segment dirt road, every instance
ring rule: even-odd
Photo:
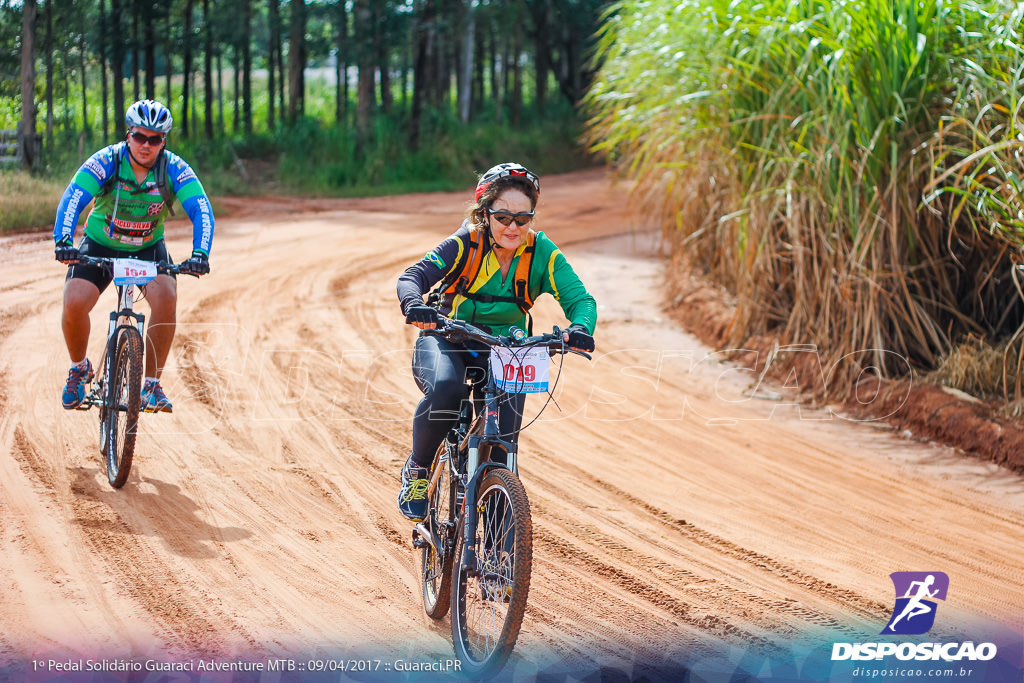
[[[211,276],[179,279],[179,330],[163,385],[176,406],[172,415],[143,415],[132,478],[121,491],[109,488],[98,457],[96,414],[61,410],[58,396],[68,368],[58,319],[63,273],[46,238],[11,238],[0,245],[0,679],[51,680],[56,671],[31,662],[111,659],[159,662],[309,660],[372,656],[387,662],[442,662],[453,657],[447,620],[435,624],[423,614],[409,525],[395,509],[398,469],[409,451],[411,414],[419,396],[408,368],[414,332],[400,317],[393,286],[402,269],[456,228],[469,193],[357,200],[250,202],[245,211],[218,222]],[[844,679],[850,672],[827,660],[832,642],[876,641],[894,609],[893,571],[945,572],[951,585],[929,639],[995,641],[1011,668],[989,666],[971,680],[996,680],[1020,665],[1020,633],[1024,632],[1024,479],[942,448],[914,442],[877,423],[859,423],[827,410],[801,408],[780,388],[759,385],[661,317],[658,240],[626,211],[624,193],[597,171],[546,179],[538,226],[556,240],[601,304],[596,361],[566,360],[557,400],[523,436],[521,467],[535,519],[535,567],[527,617],[507,672],[523,680],[540,671],[581,677],[604,667],[627,677],[677,677],[683,666],[706,677],[743,668],[768,680],[781,670],[795,680]],[[107,292],[93,316],[92,355],[95,361],[113,294]],[[556,304],[548,300],[534,310],[538,330],[563,321]],[[189,253],[188,231],[179,224],[168,231],[172,255]]]

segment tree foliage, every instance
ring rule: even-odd
[[[373,147],[378,116],[404,129],[411,150],[447,134],[438,123],[455,115],[460,89],[469,105],[469,121],[479,124],[504,121],[519,124],[528,110],[534,122],[543,120],[552,88],[575,107],[592,76],[586,62],[602,3],[592,0],[535,0],[526,12],[520,0],[170,0],[156,5],[135,0],[40,0],[39,13],[51,22],[36,21],[38,74],[36,89],[39,111],[49,125],[48,152],[60,147],[53,138],[117,139],[126,104],[149,95],[167,103],[176,117],[175,139],[223,139],[281,134],[280,126],[294,127],[312,117],[321,128],[336,127],[349,132],[361,150]],[[22,3],[0,0],[0,98],[0,127],[13,127],[21,113],[12,99],[18,96]],[[459,70],[466,52],[466,17],[474,16],[474,72],[468,80]]]

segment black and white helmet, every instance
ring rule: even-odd
[[[171,131],[173,120],[170,112],[166,106],[154,100],[147,99],[134,102],[126,112],[125,120],[128,127],[141,127],[159,132],[165,135]]]
[[[540,191],[540,185],[538,176],[519,164],[514,162],[509,162],[496,165],[491,168],[482,175],[476,187],[475,197],[478,201],[493,182],[499,178],[514,175],[523,177],[532,184],[539,197]]]

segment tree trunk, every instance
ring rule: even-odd
[[[86,61],[86,40],[85,31],[79,32],[79,62],[81,81],[81,100],[82,110],[83,132],[88,133],[90,128],[88,115],[87,96]]]
[[[374,31],[374,39],[379,78],[381,109],[384,114],[388,114],[392,107],[392,97],[390,81],[389,60],[389,47],[390,43],[389,20],[387,16],[381,17],[380,10],[382,3],[374,3],[373,6],[375,15],[373,19]]]
[[[214,136],[213,95],[213,29],[211,25],[209,10],[209,0],[203,0],[203,15],[204,51],[204,129],[206,138],[211,141]]]
[[[435,45],[436,65],[434,73],[436,89],[435,93],[434,106],[449,113],[452,109],[451,100],[451,78],[452,74],[451,65],[451,55],[454,48],[451,41],[444,40],[448,36],[437,29],[435,33],[436,40]]]
[[[409,78],[412,66],[412,60],[413,48],[411,42],[402,47],[401,87],[401,105],[403,113],[408,112],[409,98]]]
[[[183,137],[188,138],[190,134],[190,119],[192,60],[192,19],[194,0],[186,0],[184,19],[183,71],[182,124],[181,129]]]
[[[109,99],[107,79],[107,58],[106,53],[108,41],[107,38],[107,16],[105,7],[105,0],[99,0],[99,30],[100,46],[99,55],[102,101],[102,140],[109,140],[109,117],[108,113],[109,105]]]
[[[290,122],[294,123],[300,117],[304,115],[304,70],[306,62],[306,46],[305,41],[306,19],[306,0],[291,0],[292,11],[291,20],[289,60],[289,96],[288,117]]]
[[[479,109],[483,107],[486,101],[485,88],[485,73],[487,70],[486,53],[486,33],[483,26],[478,24],[476,32],[476,38],[474,42],[474,50],[475,50],[471,99],[473,107]]]
[[[279,118],[283,120],[286,116],[286,102],[285,97],[286,71],[283,53],[283,30],[279,32],[278,41],[276,46],[277,56],[276,60],[278,68],[277,91],[276,95],[277,99],[277,109],[279,113]],[[270,96],[274,96],[273,92]]]
[[[139,75],[141,59],[140,50],[141,43],[139,26],[140,18],[140,2],[136,1],[131,3],[132,25],[132,63],[134,98],[136,101],[140,99],[141,87]]]
[[[460,120],[464,125],[469,122],[472,100],[472,83],[474,60],[476,49],[476,13],[473,7],[473,0],[466,0],[465,11],[467,15],[467,24],[462,51],[461,77],[459,80],[459,114]]]
[[[63,103],[63,125],[62,127],[64,131],[73,130],[73,121],[71,121],[70,96],[70,68],[62,68],[63,82],[63,97],[61,98]],[[66,39],[63,46],[63,54],[67,56],[70,52]]]
[[[46,123],[45,146],[49,151],[53,146],[53,126],[54,122],[53,101],[53,41],[52,16],[53,0],[47,0],[45,4],[44,13],[45,22],[44,59],[46,74],[45,96],[46,100]]]
[[[507,56],[508,37],[502,33],[492,33],[493,41],[492,46],[493,52],[492,57],[494,64],[492,68],[492,87],[495,104],[495,122],[500,125],[505,119],[505,102],[507,90],[506,86]]]
[[[156,83],[155,40],[155,22],[148,16],[144,18],[145,24],[144,34],[145,38],[145,86],[146,98],[151,99],[156,99]]]
[[[267,118],[268,130],[272,131],[276,128],[275,96],[276,92],[275,71],[278,67],[277,60],[277,47],[280,41],[280,23],[278,0],[268,0],[269,43],[268,48],[268,114]],[[345,2],[339,2],[341,6]]]
[[[219,49],[216,54],[217,91],[216,95],[218,106],[218,131],[222,136],[225,132],[224,113],[223,88],[223,84],[222,79],[223,75],[222,58],[222,50]]]
[[[39,161],[35,157],[35,132],[36,128],[34,92],[35,88],[35,26],[37,10],[36,0],[25,0],[23,4],[23,19],[21,49],[21,101],[22,115],[19,126],[22,166],[25,170],[35,168]]]
[[[509,98],[509,122],[513,128],[518,127],[522,112],[522,65],[519,57],[522,53],[522,31],[515,31],[512,35],[512,94]],[[513,26],[518,26],[522,23],[524,18],[521,11],[517,5],[512,5],[513,14],[512,19]]]
[[[534,39],[535,84],[534,103],[535,108],[538,113],[544,113],[548,79],[550,68],[549,56],[550,52],[550,37],[548,25],[547,2],[538,2],[531,4],[534,27],[533,35]]]
[[[510,122],[513,127],[518,127],[520,123],[522,106],[522,68],[520,62],[522,32],[515,32],[512,38],[512,77],[513,81],[512,92],[510,100]]]
[[[433,87],[431,71],[434,64],[432,39],[433,33],[433,4],[431,0],[421,0],[414,6],[413,29],[413,44],[414,48],[413,65],[413,88],[409,132],[409,145],[412,151],[418,151],[421,131],[423,109],[425,101],[429,101]]]
[[[336,81],[336,122],[342,126],[347,113],[347,65],[348,35],[346,2],[337,2],[337,44],[335,69]]]
[[[507,106],[510,99],[511,85],[511,77],[513,62],[511,52],[512,40],[510,36],[506,35],[501,36],[500,76],[502,96],[504,106]]]
[[[167,3],[165,20],[166,20],[164,35],[163,47],[165,55],[165,81],[166,99],[164,103],[171,110],[174,99],[172,85],[173,65],[172,32],[173,19],[172,15],[173,11],[172,3]]]
[[[241,62],[241,53],[238,45],[233,51],[233,132],[238,133],[241,128],[240,82]]]
[[[115,133],[113,137],[118,137],[119,123],[124,124],[125,104],[123,78],[124,40],[113,39],[112,44],[112,53],[111,68],[113,83],[114,113],[115,119],[113,127]],[[121,0],[111,0],[111,12],[112,28],[111,35],[117,37],[122,35],[120,17],[121,19]]]
[[[368,34],[372,31],[370,15],[369,0],[355,0],[354,6],[356,31],[354,36],[358,49],[358,73],[357,108],[356,115],[357,147],[361,147],[368,141],[371,129],[371,123],[372,111],[375,105],[374,84],[374,71],[372,41],[367,40]]]
[[[252,5],[251,0],[242,0],[243,14],[242,39],[242,75],[243,119],[244,131],[248,136],[253,132],[252,104],[251,55],[251,39]]]
[[[170,111],[174,98],[173,97],[172,79],[173,71],[173,56],[170,49],[169,40],[165,50],[165,85],[166,97],[164,103]]]

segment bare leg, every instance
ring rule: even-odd
[[[159,378],[166,363],[176,330],[176,282],[172,277],[162,274],[145,286],[146,298],[150,304],[151,312],[149,323],[147,327],[147,349],[145,365],[145,376]]]
[[[98,300],[100,293],[99,289],[91,282],[81,279],[71,279],[66,281],[64,292],[62,316],[62,328],[70,358],[73,364],[84,360],[87,354],[91,326],[89,314]]]

